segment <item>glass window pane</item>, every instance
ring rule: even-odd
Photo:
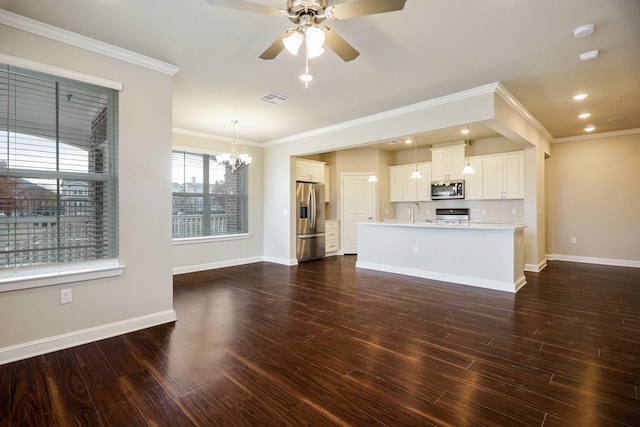
[[[247,188],[248,167],[234,173],[222,164],[216,163],[213,155],[173,151],[173,238],[222,235],[244,233],[248,233],[248,220],[247,207],[248,203]],[[206,169],[202,165],[208,165]]]
[[[0,147],[0,245],[4,250],[0,255],[0,268],[11,268],[111,258],[117,257],[117,174],[116,167],[117,91],[0,64]]]

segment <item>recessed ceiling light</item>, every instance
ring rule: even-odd
[[[579,58],[583,61],[591,60],[597,58],[599,55],[599,50],[592,50],[592,51],[581,53],[579,56]]]
[[[595,26],[594,24],[586,24],[578,27],[574,29],[574,37],[577,38],[582,38],[590,35],[594,32]]]
[[[461,133],[467,135],[465,134],[469,134],[470,131],[469,131],[468,127],[464,129],[461,132]]]
[[[597,127],[593,124],[588,124],[584,129],[585,131],[590,132],[594,131],[596,128]]]
[[[406,140],[405,138],[405,143],[407,144],[411,144],[413,142],[411,138],[407,138]]]
[[[589,113],[583,113],[578,116],[581,119],[585,119],[590,117],[592,115]]]
[[[582,93],[584,94],[578,94],[574,96],[573,97],[574,100],[583,100],[588,97],[588,94]]]

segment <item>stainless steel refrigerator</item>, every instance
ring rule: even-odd
[[[296,201],[296,237],[297,257],[298,261],[305,261],[314,259],[323,258],[325,254],[325,226],[324,185],[304,182],[297,182]]]

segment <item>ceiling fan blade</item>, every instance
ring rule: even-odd
[[[326,27],[321,27],[324,31],[325,35],[325,44],[328,46],[346,62],[350,61],[358,57],[360,53],[334,31]]]
[[[211,6],[237,10],[275,16],[282,16],[282,10],[277,8],[248,1],[242,0],[206,0]]]
[[[274,59],[284,48],[283,39],[289,35],[290,31],[288,30],[283,33],[263,52],[260,56],[261,59],[268,60]]]
[[[401,10],[405,7],[406,0],[355,0],[357,1],[347,2],[332,6],[333,10],[332,12],[336,19],[346,19],[361,16]]]

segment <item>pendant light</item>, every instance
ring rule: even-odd
[[[423,177],[422,176],[418,169],[417,164],[417,135],[414,139],[414,153],[415,169],[411,176],[411,179],[420,179]]]
[[[231,168],[232,172],[235,173],[247,166],[251,163],[252,159],[249,155],[245,154],[238,154],[236,139],[236,125],[238,122],[238,120],[230,120],[233,124],[233,138],[231,152],[227,154],[216,155],[215,157],[217,162],[225,165]]]
[[[469,131],[468,126],[465,131],[462,132],[468,136],[465,140],[465,150],[466,164],[463,169],[461,173],[465,175],[470,174],[475,174],[475,170],[473,168],[470,164],[468,153],[468,147],[470,143],[468,137]]]
[[[378,181],[378,180],[375,174],[375,152],[373,147],[372,150],[372,172],[368,180],[368,182],[369,182],[373,183]]]

